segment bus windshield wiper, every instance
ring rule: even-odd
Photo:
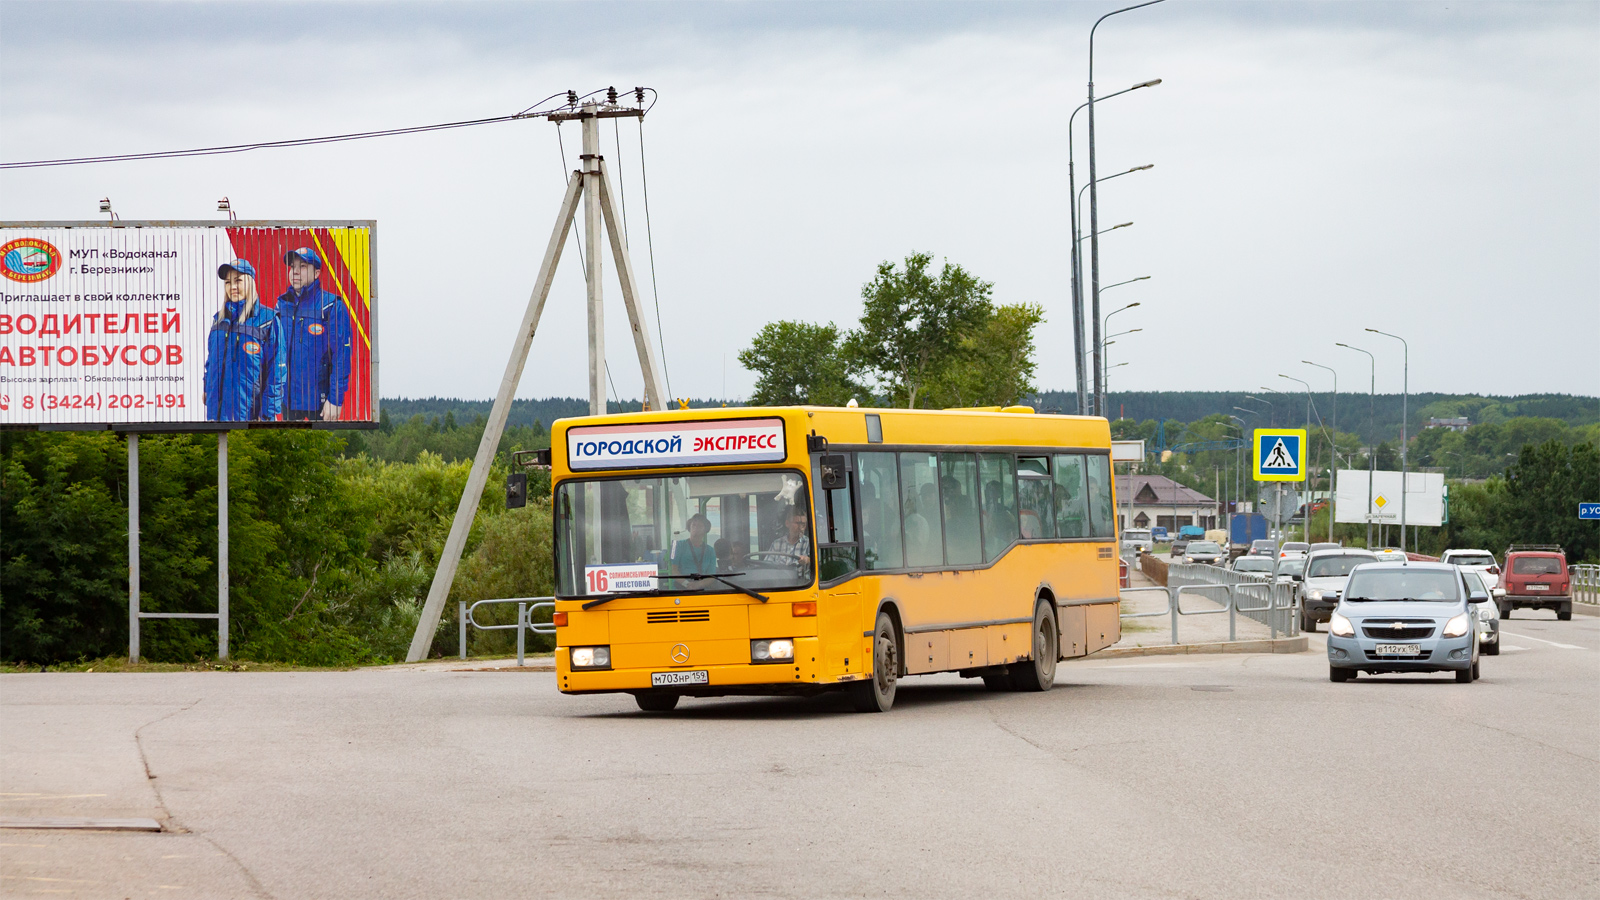
[[[687,575],[659,575],[658,579],[672,579],[676,580],[689,579],[713,579],[759,600],[764,603],[769,601],[769,597],[730,580],[731,577],[748,574],[742,572],[718,573]]]
[[[665,592],[658,590],[619,592],[588,601],[583,604],[582,609],[587,610],[591,608],[621,597],[660,596]]]

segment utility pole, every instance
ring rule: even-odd
[[[519,383],[566,241],[576,220],[580,198],[584,201],[584,230],[590,245],[584,267],[587,283],[590,413],[606,414],[606,377],[601,283],[603,238],[608,237],[624,305],[628,314],[643,379],[645,403],[649,409],[667,409],[659,360],[642,307],[605,160],[599,152],[598,120],[607,118],[644,117],[643,88],[633,91],[638,106],[619,106],[613,89],[604,103],[590,102],[578,107],[576,94],[569,94],[569,111],[549,114],[548,121],[580,120],[583,128],[583,152],[578,170],[572,171],[520,326],[514,334],[511,353],[406,658],[409,663],[424,659],[436,632]]]

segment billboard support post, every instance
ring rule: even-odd
[[[129,432],[127,438],[128,478],[129,482],[128,507],[129,604],[129,663],[138,663],[140,652],[140,582],[139,559],[139,487],[138,432]]]
[[[520,380],[568,233],[572,228],[585,179],[582,172],[573,172],[520,327],[476,455],[411,644],[407,656],[407,662],[420,661],[425,657],[437,627],[495,455],[508,418],[513,397]]]
[[[228,490],[229,484],[228,461],[228,431],[218,431],[218,620],[218,658],[226,661],[229,657],[229,529]]]

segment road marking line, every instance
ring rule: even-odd
[[[1529,636],[1524,634],[1519,634],[1501,631],[1503,635],[1524,639],[1547,644],[1564,649],[1570,649],[1583,650],[1588,648],[1576,645],[1561,643]]]

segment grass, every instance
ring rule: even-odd
[[[398,663],[357,666],[306,666],[283,663],[242,660],[220,660],[179,663],[142,661],[131,665],[126,657],[105,657],[97,659],[44,665],[13,662],[0,663],[0,674],[47,673],[160,673],[187,672],[311,672],[348,671]],[[467,663],[515,658],[515,653],[474,655],[467,658]],[[524,653],[528,659],[553,657],[553,651]],[[454,656],[430,658],[429,662],[463,662]]]

